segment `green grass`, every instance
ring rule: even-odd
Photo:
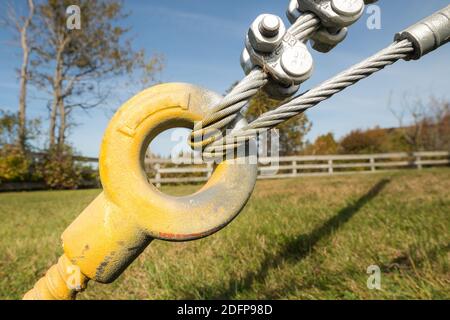
[[[255,192],[243,212],[227,228],[208,238],[186,243],[174,243],[154,241],[114,284],[106,285],[91,282],[85,292],[78,296],[82,299],[270,299],[450,299],[450,169],[429,170],[360,175],[306,178],[258,182]],[[62,253],[59,237],[63,230],[97,194],[99,190],[15,193],[0,193],[0,299],[19,299]],[[368,275],[366,271],[369,265],[378,265],[381,269],[381,290],[369,290],[366,285]],[[195,186],[166,187],[174,194],[194,190]]]

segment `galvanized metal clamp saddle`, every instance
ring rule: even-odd
[[[291,0],[287,14],[293,26],[287,29],[279,17],[272,15],[260,15],[252,24],[247,35],[241,61],[242,67],[250,76],[225,97],[190,84],[176,83],[158,85],[143,91],[124,104],[113,117],[104,135],[99,160],[100,177],[104,190],[73,222],[62,235],[64,253],[60,258],[24,297],[24,299],[74,299],[77,293],[85,289],[89,280],[107,283],[114,281],[153,239],[176,241],[193,240],[213,234],[224,227],[238,215],[250,197],[257,177],[257,163],[245,160],[253,155],[244,155],[244,161],[223,160],[217,165],[209,181],[197,192],[189,196],[177,197],[166,195],[148,182],[143,163],[148,144],[161,132],[171,127],[195,127],[194,123],[204,120],[215,128],[233,128],[232,134],[245,138],[249,132],[264,130],[302,112],[399,59],[417,59],[450,40],[450,6],[398,34],[394,44],[307,92],[292,99],[248,124],[239,111],[260,85],[274,98],[284,99],[295,94],[301,84],[312,75],[313,61],[305,42],[311,39],[313,49],[327,53],[345,38],[348,27],[360,18],[364,10],[364,5],[375,1],[351,0]],[[215,138],[206,142],[204,152],[217,147]],[[260,75],[254,78],[251,70],[256,70]],[[250,83],[258,78],[256,89]],[[255,140],[244,140],[253,145]]]
[[[281,100],[293,96],[298,90],[301,84],[310,78],[313,72],[313,59],[306,45],[307,40],[311,41],[314,50],[324,53],[329,52],[346,38],[348,31],[348,27],[355,23],[362,15],[366,4],[376,2],[375,0],[291,0],[286,13],[287,18],[293,26],[287,29],[280,17],[270,14],[264,14],[257,17],[249,29],[245,43],[245,47],[241,55],[241,66],[247,75],[256,65],[262,68],[271,75],[264,89],[272,98]],[[295,28],[296,23],[306,12],[314,17],[316,21],[310,21],[312,34],[298,35],[296,29],[304,27],[305,23]]]

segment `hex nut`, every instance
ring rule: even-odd
[[[271,98],[278,100],[283,100],[291,97],[297,93],[300,87],[300,85],[295,85],[295,84],[287,86],[281,84],[275,81],[271,80],[263,87],[263,91],[267,93]]]
[[[348,28],[344,28],[340,29],[337,33],[333,33],[326,29],[322,28],[317,31],[311,38],[312,48],[319,52],[326,53],[330,51],[346,38],[348,32]]]
[[[267,53],[271,52],[280,45],[286,30],[285,26],[282,20],[278,16],[266,14],[262,14],[255,19],[248,31],[248,38],[251,45],[254,49],[256,51]],[[272,16],[277,18],[279,23],[279,28],[278,32],[275,36],[271,37],[267,37],[262,34],[260,29],[260,25],[262,21],[266,16]]]

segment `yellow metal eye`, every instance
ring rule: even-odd
[[[83,274],[100,282],[109,282],[115,279],[132,260],[137,257],[153,238],[174,241],[192,240],[207,236],[223,228],[242,210],[253,190],[257,175],[257,164],[246,159],[226,160],[218,164],[208,182],[198,191],[192,195],[177,197],[164,194],[149,183],[143,168],[143,161],[148,144],[162,131],[175,127],[192,127],[195,121],[201,120],[221,97],[214,93],[190,84],[172,83],[156,86],[141,92],[123,105],[117,112],[111,121],[105,133],[102,144],[99,164],[101,180],[104,190],[66,230],[63,235],[64,249],[69,259],[80,267]],[[245,120],[241,119],[238,124],[243,125]]]

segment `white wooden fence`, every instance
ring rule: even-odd
[[[324,155],[302,156],[294,156],[274,158],[259,158],[259,166],[258,179],[270,179],[289,178],[301,176],[347,174],[352,173],[371,173],[383,170],[391,170],[411,168],[420,169],[425,167],[440,166],[448,166],[450,163],[450,152],[442,151],[435,151],[433,152],[395,153],[375,154],[353,155]],[[202,182],[208,180],[214,170],[212,164],[180,165],[174,165],[170,159],[145,159],[146,170],[149,174],[150,181],[158,187],[162,184],[175,183],[183,183]]]

